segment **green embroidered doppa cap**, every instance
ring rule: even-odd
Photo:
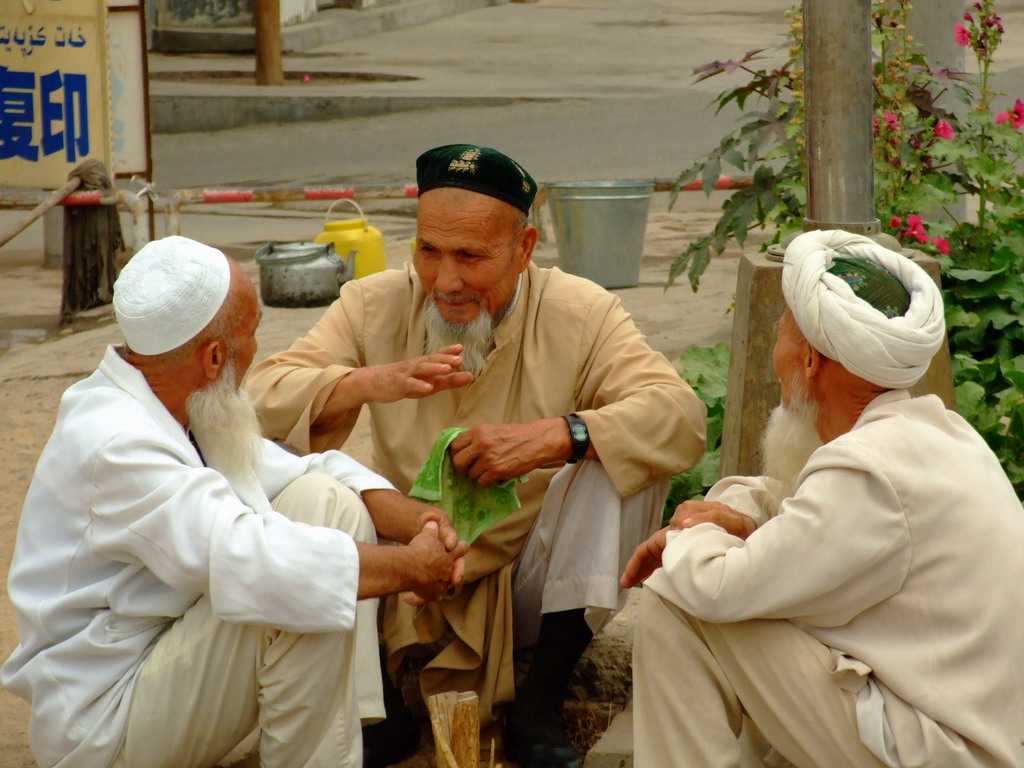
[[[897,277],[883,267],[866,258],[844,257],[833,257],[828,272],[844,280],[851,288],[857,297],[864,300],[890,318],[905,315],[910,305],[910,294]]]
[[[452,144],[434,148],[421,154],[416,162],[418,191],[421,195],[426,191],[442,187],[454,187],[466,189],[496,198],[512,205],[528,214],[537,192],[537,185],[533,178],[515,161],[495,149],[468,144]]]

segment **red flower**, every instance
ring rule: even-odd
[[[967,47],[970,42],[970,32],[961,24],[957,24],[954,29],[955,38],[957,43],[960,47]]]
[[[1012,121],[1013,127],[1019,130],[1024,124],[1024,102],[1018,98],[1015,103],[1013,108],[1009,111],[1000,112],[997,116],[995,122],[998,125],[1008,121]]]
[[[933,244],[940,254],[947,255],[950,253],[950,247],[948,242],[945,238],[937,237],[933,239]]]
[[[889,222],[889,227],[892,229],[898,229],[901,224],[902,224],[902,220],[897,216],[893,216]]]
[[[968,22],[972,22],[974,21],[973,17],[970,13],[965,11],[963,15],[963,20]]]
[[[946,140],[951,140],[955,138],[955,134],[950,124],[946,121],[942,119],[939,119],[936,124],[934,131],[936,137]]]

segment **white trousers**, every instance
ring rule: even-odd
[[[885,768],[860,740],[855,708],[856,695],[839,687],[834,680],[835,666],[831,650],[787,620],[755,620],[721,624],[698,621],[648,588],[643,588],[633,647],[634,765],[638,768],[736,768],[741,765],[740,735],[747,717],[770,747],[764,766],[797,766],[801,768]]]
[[[539,632],[541,614],[583,608],[588,625],[595,634],[625,605],[627,593],[619,587],[619,578],[635,548],[659,528],[670,482],[665,479],[625,499],[620,497],[602,465],[596,460],[567,465],[554,476],[545,495],[541,509],[517,563],[513,584],[513,608],[514,646],[517,650],[535,645]]]
[[[209,597],[203,597],[162,635],[143,666],[133,696],[125,744],[114,768],[199,768],[216,764],[256,727],[260,727],[259,750],[261,767],[358,768],[362,764],[361,716],[374,720],[383,717],[376,623],[376,599],[358,602],[355,632],[302,634],[225,622],[212,615]],[[296,479],[273,503],[276,509],[298,523],[342,529],[361,542],[376,543],[374,526],[359,496],[326,475],[313,474]]]

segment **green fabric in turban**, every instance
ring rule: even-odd
[[[905,315],[910,305],[910,294],[897,277],[883,267],[866,258],[844,257],[834,257],[828,272],[841,278],[851,287],[857,297],[864,300],[890,318]]]
[[[416,160],[418,194],[441,187],[454,187],[466,189],[496,198],[512,205],[528,214],[537,192],[537,183],[518,163],[495,149],[467,144],[450,144],[426,151]]]
[[[452,427],[444,430],[433,445],[414,483],[409,495],[438,507],[444,511],[455,528],[460,538],[470,544],[484,531],[495,523],[503,519],[521,506],[516,494],[516,477],[488,487],[481,486],[470,476],[456,470],[452,463],[449,448],[450,443],[466,429]],[[526,476],[520,476],[517,481],[526,482]]]

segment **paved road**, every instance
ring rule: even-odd
[[[456,140],[496,146],[516,157],[542,180],[671,176],[709,149],[730,126],[733,115],[716,117],[707,106],[720,83],[693,84],[692,67],[712,59],[733,57],[757,46],[777,50],[785,38],[787,0],[721,0],[710,9],[696,10],[689,0],[542,0],[538,3],[503,5],[469,12],[420,26],[349,41],[286,58],[286,69],[317,71],[378,72],[411,76],[416,80],[304,90],[313,94],[342,93],[382,99],[397,96],[463,98],[471,105],[475,97],[502,96],[525,100],[507,106],[448,108],[318,123],[280,124],[208,133],[156,136],[154,143],[155,177],[163,187],[286,182],[391,182],[411,179],[414,159],[424,148]],[[244,57],[153,57],[152,70],[249,68]]]

